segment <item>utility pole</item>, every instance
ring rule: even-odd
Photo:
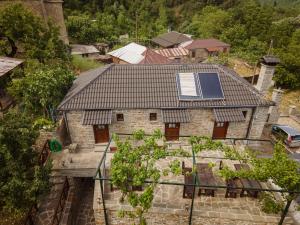
[[[136,27],[136,44],[138,41],[138,21],[137,10],[135,13],[136,21],[136,25],[135,23]]]

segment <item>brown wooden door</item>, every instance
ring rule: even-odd
[[[227,122],[215,122],[213,132],[213,138],[215,139],[219,139],[226,138],[228,126],[230,124]]]
[[[180,127],[180,123],[166,123],[165,126],[165,136],[167,141],[175,140],[179,140],[179,133]]]
[[[94,125],[93,127],[94,131],[95,143],[104,143],[109,142],[109,132],[108,125]]]

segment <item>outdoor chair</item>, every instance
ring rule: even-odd
[[[226,179],[226,184],[227,188],[226,189],[225,198],[236,198],[238,193],[238,189],[234,189],[237,188],[236,179],[228,179],[227,181]]]
[[[192,199],[193,195],[194,187],[192,186],[188,186],[192,184],[193,184],[193,174],[190,172],[192,172],[192,168],[189,168],[185,167],[184,170],[184,185],[185,183],[183,190],[183,198],[188,198]]]

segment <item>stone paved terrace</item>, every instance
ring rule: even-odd
[[[215,197],[205,196],[195,196],[193,215],[193,223],[198,225],[202,224],[208,225],[212,224],[229,225],[251,225],[273,225],[278,224],[281,215],[267,214],[261,211],[258,199],[247,197],[227,198],[225,198],[225,189],[218,189],[216,193]],[[169,185],[158,185],[156,189],[152,208],[147,215],[149,224],[188,224],[188,219],[191,203],[191,199],[185,199],[182,197],[183,191],[183,186]],[[119,209],[128,210],[132,210],[128,204],[119,202],[121,195],[120,191],[116,190],[112,191],[106,187],[105,192],[105,203],[109,213],[110,224],[130,224],[131,221],[124,218],[121,219],[116,216]],[[224,153],[218,152],[202,152],[200,157],[197,158],[197,163],[212,162],[217,165],[212,169],[219,185],[225,185],[224,180],[218,176],[218,164],[220,160],[218,157],[222,157]],[[94,211],[95,211],[96,224],[104,224],[102,210],[99,182],[95,181]],[[161,181],[177,182],[184,183],[184,175],[175,176],[170,175],[161,179]],[[169,162],[176,158],[172,157],[158,162],[158,166],[162,168],[166,168]],[[186,168],[192,166],[192,158],[177,158],[181,161],[185,161]],[[113,153],[106,154],[106,168],[110,168],[110,163]],[[240,163],[237,161],[223,160],[224,164],[233,168],[233,163]],[[284,224],[292,224],[294,223],[290,215],[288,215],[285,220]],[[268,188],[268,183],[261,183],[263,188]],[[204,157],[217,157],[215,158],[202,158]],[[198,193],[198,188],[195,192]],[[238,146],[242,148],[244,146]]]

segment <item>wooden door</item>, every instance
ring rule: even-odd
[[[104,143],[109,142],[109,132],[108,125],[95,125],[93,126],[94,132],[95,141],[96,145],[98,143]]]
[[[180,123],[166,123],[165,126],[165,136],[167,141],[178,140],[179,140],[179,133],[180,127]]]
[[[228,126],[230,124],[227,122],[215,122],[213,131],[213,135],[212,138],[217,139],[221,139],[226,138]]]

